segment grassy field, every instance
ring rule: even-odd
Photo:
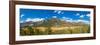
[[[82,26],[78,26],[64,27],[35,27],[27,26],[23,28],[20,29],[20,34],[21,36],[28,35],[45,35],[58,34],[74,34],[85,33],[89,33],[90,31],[90,26],[86,25]]]

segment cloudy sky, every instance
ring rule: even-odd
[[[23,8],[20,9],[20,22],[34,21],[32,22],[41,21],[46,19],[49,19],[49,18],[58,18],[63,20],[70,21],[70,22],[78,22],[78,21],[82,21],[86,23],[89,23],[90,20],[90,11],[74,11],[74,10],[44,10],[44,9],[23,9]],[[80,18],[81,18],[81,19]],[[81,20],[82,19],[82,20]]]

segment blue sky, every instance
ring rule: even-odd
[[[82,21],[88,23],[90,20],[90,11],[81,11],[67,10],[53,10],[39,9],[25,9],[21,8],[20,11],[20,22],[31,21],[39,21],[52,18],[58,18],[63,20],[72,21],[80,21],[80,18],[82,18]]]

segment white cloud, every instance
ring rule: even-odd
[[[21,19],[24,15],[25,14],[21,14],[20,18],[21,16]]]
[[[90,14],[85,15],[88,17],[90,17]]]
[[[84,18],[84,15],[81,15],[80,18]]]
[[[75,23],[79,22],[82,22],[86,24],[89,24],[89,21],[83,20],[65,20],[71,22],[77,22]]]
[[[66,20],[66,22],[74,22],[74,20],[70,19],[72,20]]]
[[[73,20],[70,18],[66,17],[62,17],[62,19],[67,20]]]
[[[58,11],[58,14],[61,14],[61,11]]]
[[[67,17],[62,17],[64,19]]]
[[[26,22],[31,21],[35,22],[42,21],[45,19],[43,18],[28,18],[27,17]]]
[[[61,20],[63,21],[70,22],[74,21],[71,19],[73,18],[64,17],[63,16]]]
[[[56,10],[53,12],[56,13],[58,11]]]
[[[57,18],[57,16],[52,16],[52,18]]]
[[[71,18],[66,17],[62,17],[61,21],[62,20],[63,20],[67,22],[77,22],[75,23],[80,22],[82,22],[88,24],[89,24],[89,21],[83,20],[77,19],[79,20],[74,20]]]
[[[83,20],[77,20],[77,22],[83,22],[87,24],[89,24],[89,21]]]
[[[81,14],[77,13],[76,12],[76,16],[79,16]]]
[[[61,14],[63,14],[63,12],[59,10],[55,10],[54,13]]]

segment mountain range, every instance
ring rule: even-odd
[[[70,22],[66,21],[56,18],[50,18],[52,19],[47,19],[40,21],[35,22],[31,21],[20,23],[20,27],[31,26],[33,26],[42,27],[40,26],[45,27],[51,26],[52,28],[52,26],[56,27],[60,27],[64,26],[62,27],[67,26],[80,26],[86,24],[83,22]]]

